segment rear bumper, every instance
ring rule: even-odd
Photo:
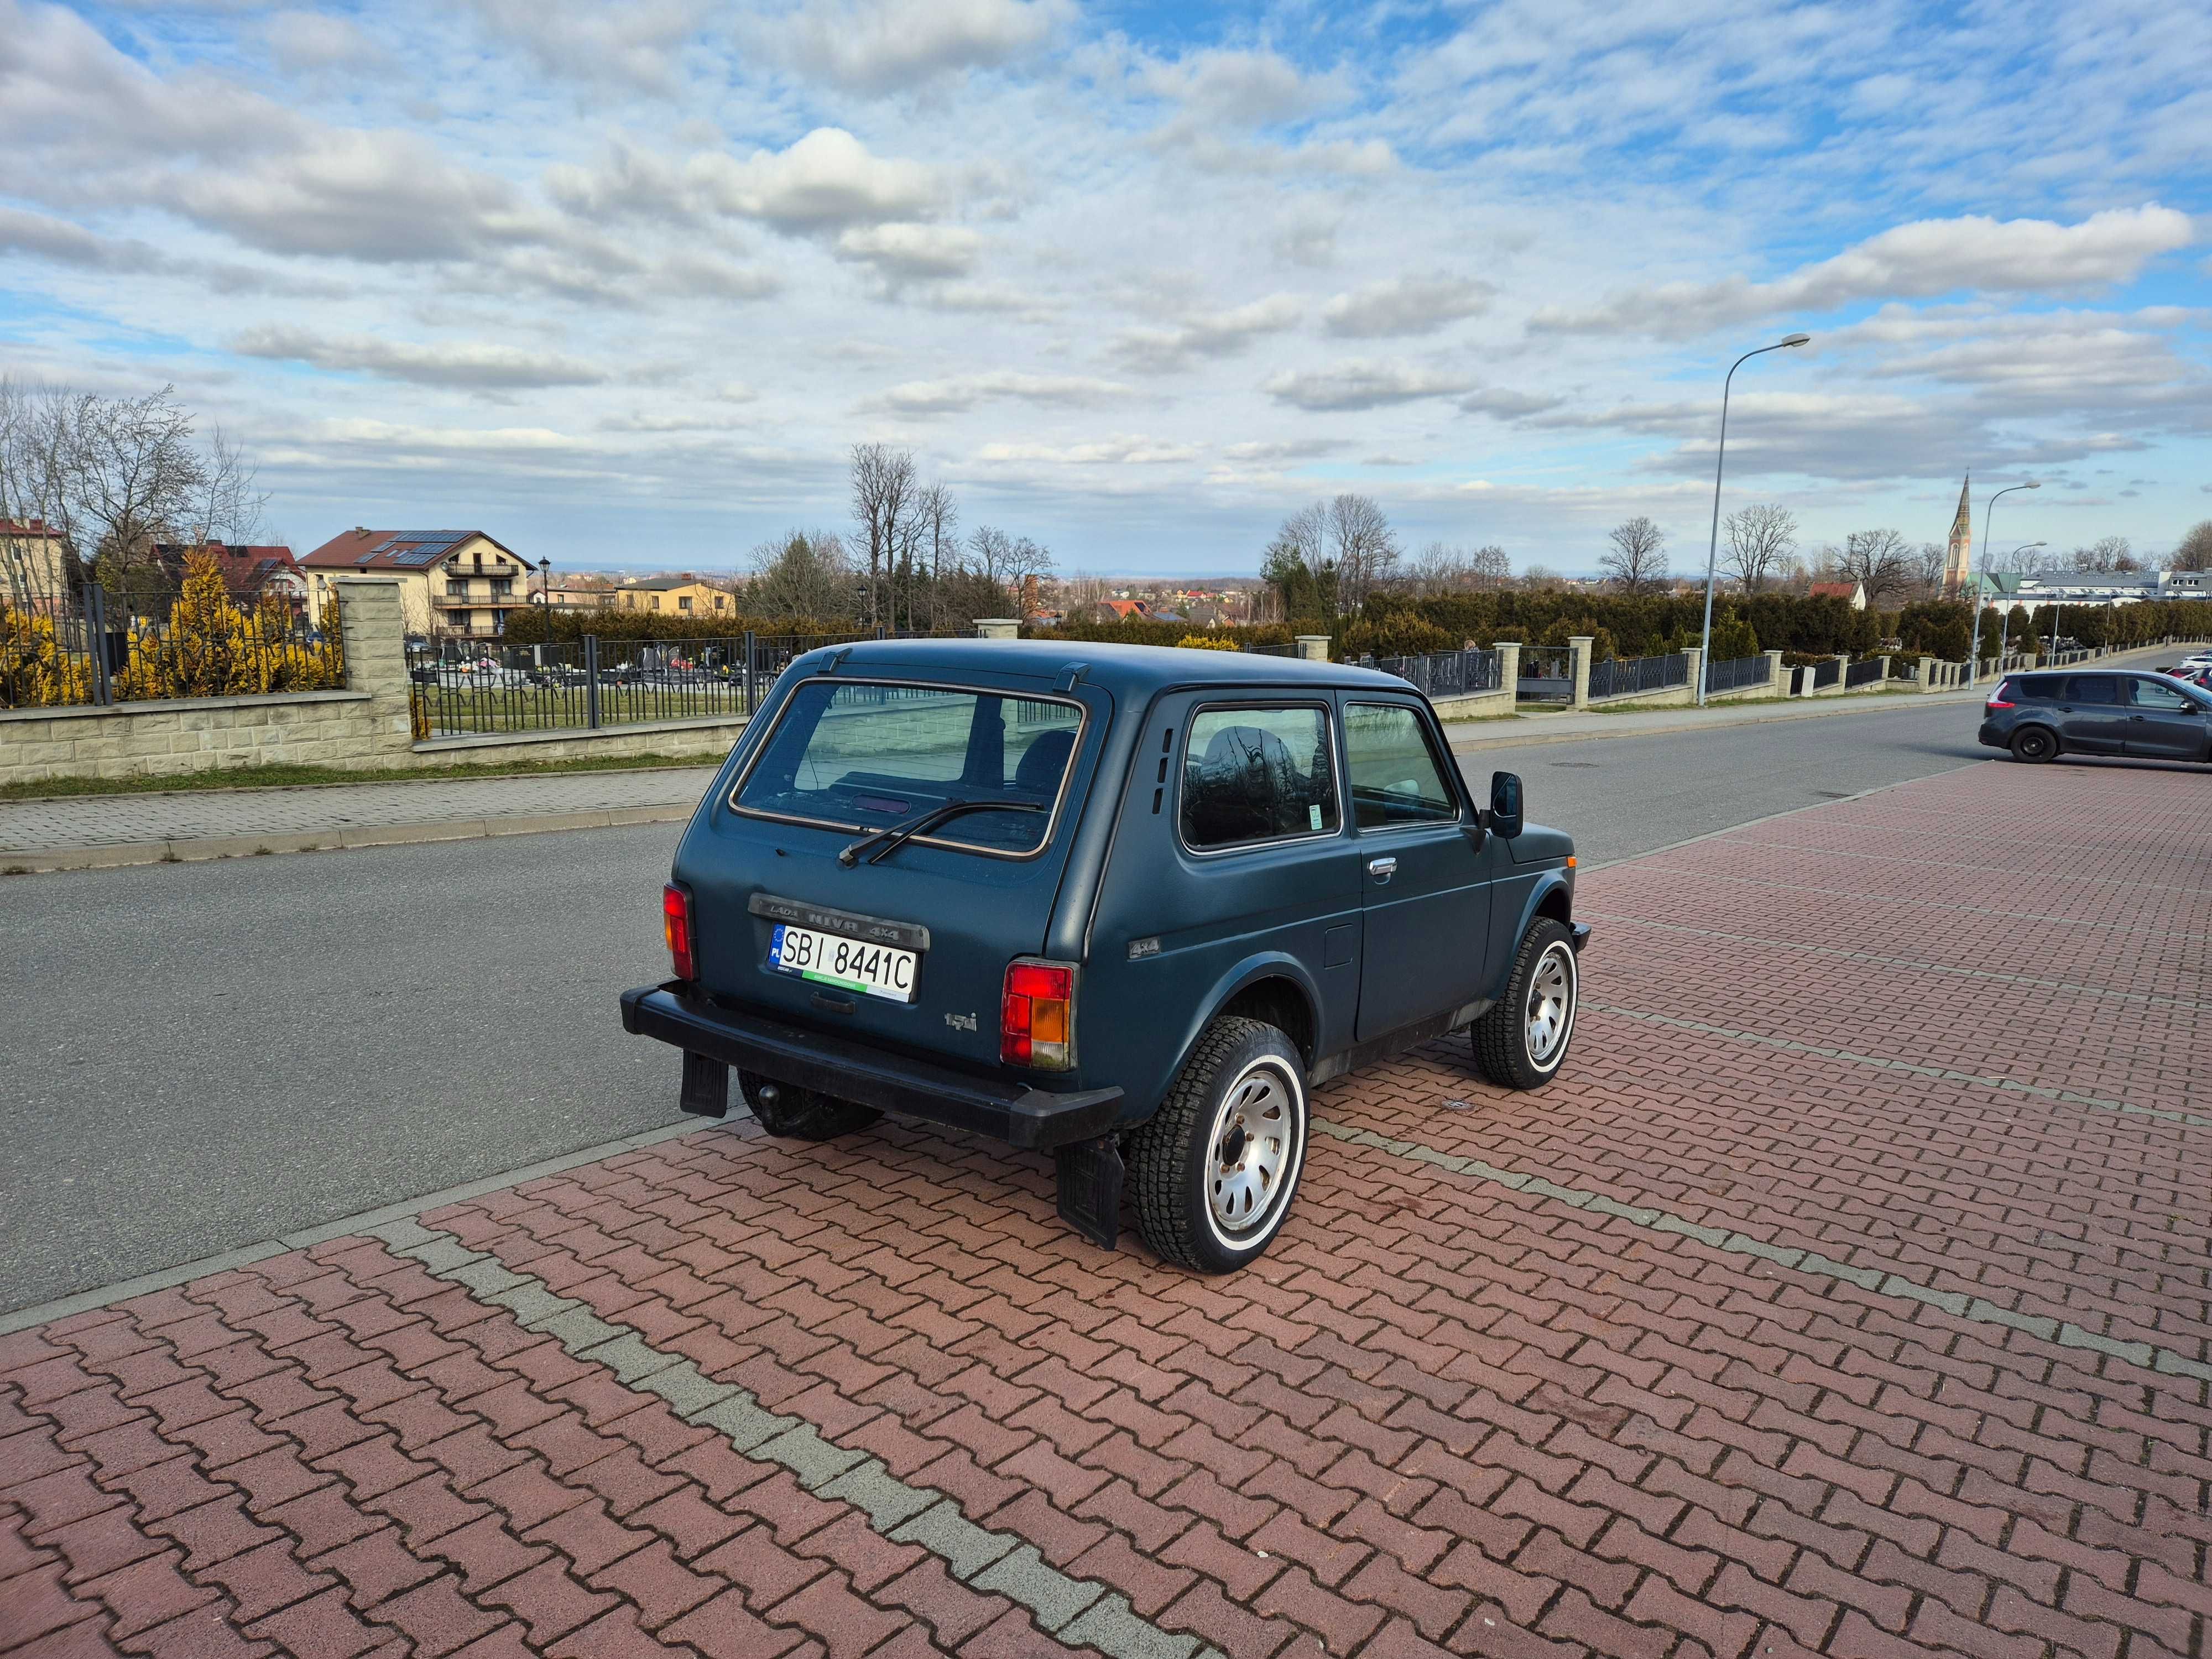
[[[1577,922],[1570,926],[1571,948],[1578,954],[1583,950],[1589,939],[1591,929],[1589,924]]]
[[[628,990],[620,997],[624,1030],[784,1083],[910,1117],[988,1135],[1024,1149],[1048,1150],[1108,1133],[1118,1118],[1124,1091],[1113,1088],[1055,1093],[1005,1079],[979,1078],[831,1035],[818,1033],[708,1000],[679,982]]]
[[[1978,731],[1978,739],[1980,744],[1988,746],[2004,748],[2008,746],[2009,739],[2008,733],[2001,729],[1999,723],[1993,720],[1985,720]]]

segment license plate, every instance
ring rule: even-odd
[[[811,981],[892,1000],[912,1002],[920,953],[792,925],[780,924],[775,927],[769,955],[769,966]]]

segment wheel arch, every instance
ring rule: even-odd
[[[1223,1016],[1248,1016],[1284,1030],[1310,1072],[1315,1061],[1319,1033],[1320,991],[1306,965],[1285,951],[1261,951],[1240,960],[1219,977],[1209,994],[1197,1003],[1200,1012],[1185,1032],[1167,1075],[1170,1081],[1180,1075],[1209,1026]]]

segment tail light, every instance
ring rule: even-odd
[[[1005,978],[1001,1021],[1001,1061],[1047,1071],[1072,1069],[1074,1059],[1073,1029],[1076,969],[1073,965],[1019,957],[1009,964]]]
[[[696,978],[692,899],[688,890],[671,883],[664,888],[663,911],[665,939],[672,958],[672,977],[683,981],[691,981]]]
[[[2011,690],[2009,679],[2002,682],[1991,691],[1985,705],[1986,709],[1991,711],[2014,708],[2016,705],[2007,698]]]

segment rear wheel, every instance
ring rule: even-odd
[[[1474,1055],[1484,1076],[1495,1085],[1522,1090],[1538,1088],[1554,1077],[1565,1058],[1571,1036],[1578,1000],[1578,967],[1568,928],[1550,917],[1539,917],[1524,935],[1504,996],[1473,1026]]]
[[[2027,726],[2014,733],[2009,746],[2014,760],[2026,763],[2041,763],[2053,759],[2059,753],[2059,744],[2056,734],[2048,728],[2039,726]]]
[[[1209,1025],[1162,1105],[1130,1138],[1131,1179],[1140,1230],[1150,1249],[1167,1261],[1213,1274],[1231,1272],[1261,1256],[1282,1225],[1301,1176],[1309,1127],[1304,1063],[1291,1040],[1279,1029],[1247,1018],[1224,1018]]]
[[[739,1081],[746,1103],[764,1130],[775,1136],[805,1141],[823,1141],[869,1127],[879,1118],[880,1113],[864,1105],[775,1081],[753,1073],[739,1072]]]

